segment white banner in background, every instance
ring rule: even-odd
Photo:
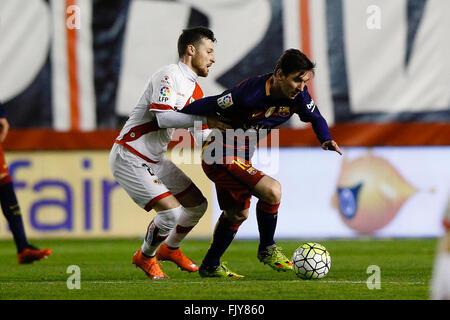
[[[367,0],[349,1],[343,1],[344,7],[345,40],[349,78],[349,85],[351,96],[352,108],[354,112],[388,112],[386,113],[444,110],[448,108],[450,100],[450,91],[448,87],[450,80],[450,63],[440,63],[445,61],[449,54],[449,43],[440,36],[444,30],[450,30],[450,20],[445,17],[450,7],[449,1],[430,0],[426,2],[426,8],[418,25],[418,29],[413,43],[409,62],[405,64],[405,57],[407,50],[408,26],[415,21],[412,17],[408,19],[408,1],[404,0]],[[364,26],[369,14],[363,15],[371,4],[380,9],[381,16],[379,29],[373,29],[355,26]]]
[[[345,148],[343,157],[333,152],[326,152],[318,148],[284,148],[280,150],[278,161],[280,165],[278,172],[271,175],[281,183],[283,194],[279,211],[276,238],[310,238],[333,237],[351,238],[363,236],[384,237],[435,237],[443,234],[442,219],[450,192],[450,169],[447,162],[450,157],[450,147],[378,147],[376,148]],[[241,225],[236,238],[259,238],[255,211],[257,199],[253,197],[248,220]],[[214,195],[213,224],[221,213]],[[255,167],[264,171],[265,166],[255,163]]]
[[[371,123],[406,121],[431,122],[449,122],[450,44],[448,40],[450,0],[345,0],[339,1],[317,0],[224,0],[132,1],[50,0],[0,0],[0,97],[11,123],[16,128],[50,128],[60,131],[78,130],[85,131],[115,127],[131,112],[152,74],[165,65],[178,62],[177,41],[182,29],[192,26],[205,25],[213,30],[217,39],[215,50],[216,61],[208,77],[198,79],[205,96],[215,95],[247,78],[272,71],[280,55],[285,49],[300,48],[317,64],[315,76],[309,84],[309,89],[321,112],[330,125],[359,121]],[[287,124],[294,127],[305,126],[296,116]]]

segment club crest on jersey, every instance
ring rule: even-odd
[[[170,94],[170,90],[169,88],[165,86],[160,89],[160,95],[159,100],[160,102],[164,102],[168,101],[169,98],[168,97]]]
[[[290,107],[288,106],[280,106],[278,111],[278,115],[282,117],[286,117],[290,116]]]
[[[217,99],[218,106],[223,109],[225,109],[233,105],[233,102],[231,93],[229,93]]]
[[[169,82],[169,80],[168,82],[169,78],[166,74],[163,78],[162,80],[161,78],[161,83],[165,83],[168,84]]]

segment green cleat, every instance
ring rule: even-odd
[[[260,261],[268,265],[273,269],[277,271],[284,271],[292,270],[292,264],[290,260],[281,252],[282,247],[277,247],[275,244],[268,247],[264,250],[259,251],[257,256]]]
[[[231,278],[241,278],[245,276],[243,276],[233,272],[226,267],[224,263],[219,264],[221,265],[215,266],[206,266],[202,264],[199,269],[199,273],[201,277],[212,277]]]

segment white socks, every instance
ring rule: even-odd
[[[174,248],[178,248],[183,240],[193,227],[195,227],[199,221],[206,211],[208,205],[206,200],[200,205],[195,207],[183,208],[178,218],[176,226],[171,230],[165,242],[169,247]]]
[[[159,211],[149,226],[143,243],[141,248],[143,253],[147,256],[151,257],[155,255],[157,250],[162,242],[166,239],[169,233],[174,227],[176,222],[182,211],[184,211],[182,206],[164,211]]]
[[[431,300],[450,300],[450,252],[438,252],[434,263],[434,267],[432,279],[431,284]]]

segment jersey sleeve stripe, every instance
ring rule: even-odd
[[[149,110],[174,110],[174,108],[173,107],[169,105],[155,104],[154,103],[149,106]]]

